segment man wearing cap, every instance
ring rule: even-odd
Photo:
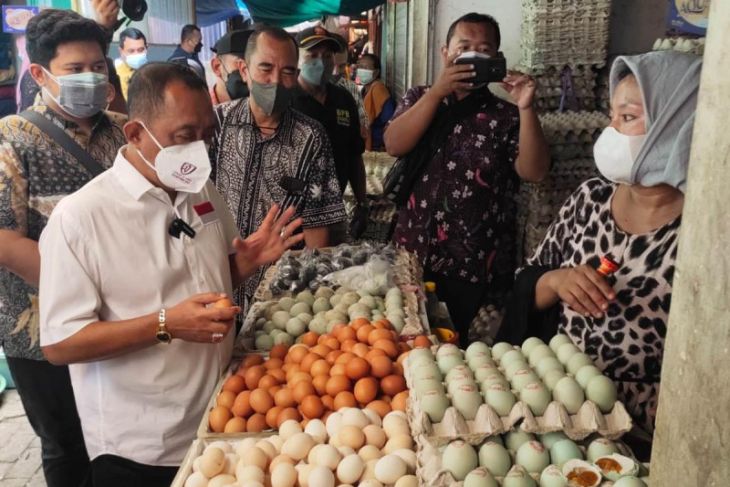
[[[341,45],[340,51],[336,52],[334,56],[335,63],[332,82],[348,91],[353,97],[357,104],[360,123],[361,135],[363,139],[367,139],[369,132],[369,119],[365,109],[363,97],[357,84],[349,78],[348,71],[348,60],[349,54],[346,40],[341,36],[337,34],[332,34]]]
[[[210,60],[211,68],[216,76],[216,82],[210,90],[211,99],[214,105],[249,96],[248,87],[241,77],[239,70],[239,63],[244,59],[246,44],[252,30],[234,30],[221,37],[211,49],[216,55]]]
[[[303,30],[297,36],[297,42],[300,50],[299,61],[300,73],[298,79],[299,87],[292,102],[293,107],[321,123],[328,134],[332,148],[340,188],[344,191],[349,181],[357,203],[350,230],[351,235],[358,239],[364,231],[367,223],[368,209],[365,185],[366,178],[362,155],[365,145],[362,137],[356,103],[350,93],[332,83],[332,75],[334,68],[334,54],[345,47],[325,29],[319,26]],[[339,228],[334,228],[338,241],[344,240],[344,235],[340,233]]]

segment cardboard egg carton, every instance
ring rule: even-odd
[[[564,405],[556,401],[551,401],[541,416],[535,416],[527,405],[521,401],[516,402],[507,416],[501,416],[485,402],[480,405],[474,420],[467,420],[453,405],[447,408],[441,422],[433,424],[428,415],[420,409],[418,401],[414,394],[408,396],[407,411],[411,429],[414,435],[422,435],[436,444],[444,444],[457,439],[461,439],[473,445],[481,443],[488,437],[505,433],[518,428],[528,433],[541,434],[558,431],[564,432],[571,440],[582,440],[595,432],[608,439],[617,439],[632,429],[633,421],[621,402],[617,400],[611,412],[604,414],[593,401],[586,400],[575,414],[569,414]],[[414,386],[406,358],[404,365],[404,374],[409,389],[413,390]]]
[[[416,474],[422,487],[460,487],[464,485],[464,481],[457,481],[449,471],[443,468],[442,459],[442,453],[444,445],[424,437],[418,437],[416,440],[418,448],[417,457],[417,467]],[[635,458],[629,447],[621,442],[615,442],[620,453],[631,458]],[[615,482],[604,480],[599,487],[611,487]],[[510,471],[515,468],[515,452],[509,451],[513,466]],[[539,484],[540,474],[531,473],[530,476]],[[497,476],[495,479],[499,485],[503,484],[504,477]],[[585,455],[586,446],[578,444],[579,447]],[[478,452],[478,447],[474,447]]]
[[[187,479],[193,472],[193,462],[202,454],[206,447],[218,440],[210,438],[204,439],[197,439],[193,441],[184,458],[170,487],[184,487]],[[264,439],[273,435],[273,432],[263,432],[261,433],[241,434],[236,436],[230,435],[224,440],[233,446],[240,440],[251,437]]]

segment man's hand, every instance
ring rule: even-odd
[[[354,210],[352,219],[350,223],[350,235],[356,240],[361,238],[367,228],[369,213],[369,207],[365,204],[358,204]]]
[[[616,297],[615,292],[607,282],[604,277],[593,268],[586,265],[576,267],[556,270],[550,272],[549,285],[561,300],[575,311],[586,316],[592,315],[596,318],[601,318],[608,307],[608,303]]]
[[[454,60],[461,54],[457,52],[445,59],[445,66],[438,78],[429,91],[435,95],[442,99],[457,91],[465,91],[473,88],[473,83],[463,81],[473,78],[476,74],[474,65],[468,64],[454,64]]]
[[[91,0],[91,4],[96,14],[96,22],[110,30],[114,30],[118,17],[120,9],[118,0]]]
[[[508,92],[519,109],[524,110],[531,108],[533,103],[537,85],[536,81],[530,76],[513,71],[510,71],[507,77],[504,78],[502,85],[504,89]]]
[[[304,239],[303,233],[293,234],[302,224],[301,217],[289,223],[295,212],[295,207],[290,207],[277,218],[279,210],[278,205],[274,205],[270,210],[257,231],[244,240],[237,237],[233,242],[236,252],[235,260],[239,273],[243,277],[251,275],[259,267],[274,262],[280,258],[283,253]]]
[[[190,342],[207,343],[217,343],[223,340],[233,325],[234,316],[242,311],[239,306],[229,307],[210,307],[208,306],[227,296],[225,294],[213,293],[206,293],[194,296],[167,310],[166,315],[166,326],[171,336],[175,339],[179,339]]]

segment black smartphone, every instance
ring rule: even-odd
[[[475,67],[476,77],[465,81],[474,83],[476,85],[481,85],[493,82],[501,82],[507,76],[506,61],[504,57],[490,57],[484,54],[472,51],[464,53],[455,60],[453,64],[473,64]]]

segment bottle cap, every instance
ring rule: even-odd
[[[436,290],[436,286],[435,282],[434,282],[429,281],[424,283],[425,290],[428,292],[435,292]]]
[[[605,276],[608,276],[614,273],[618,270],[620,266],[615,262],[608,257],[604,256],[600,260],[600,265],[597,272]]]

